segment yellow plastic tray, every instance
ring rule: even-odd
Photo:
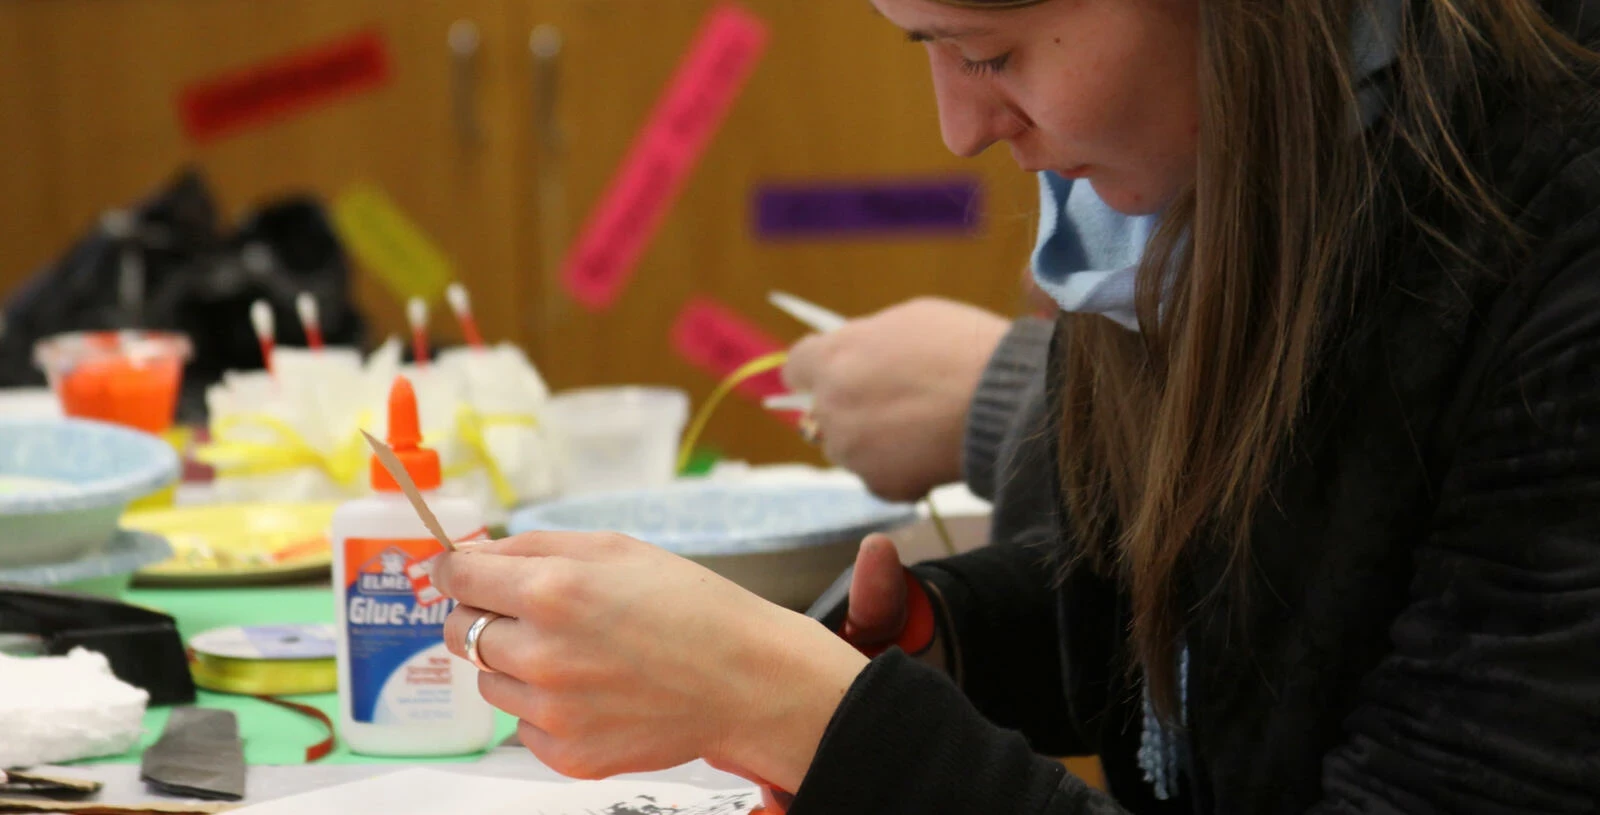
[[[204,586],[270,583],[326,576],[331,568],[332,552],[327,535],[337,503],[311,504],[247,504],[176,508],[129,513],[123,518],[123,526],[165,536],[175,551],[175,557],[137,572],[136,581],[142,585]]]

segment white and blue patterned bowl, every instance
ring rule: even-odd
[[[121,529],[116,531],[101,551],[90,552],[77,559],[59,563],[4,569],[0,569],[0,584],[15,584],[115,597],[127,589],[138,570],[171,559],[173,551],[168,541],[161,536],[141,531]]]
[[[176,481],[181,465],[171,446],[157,437],[115,425],[75,419],[41,420],[0,420],[0,569],[72,561],[109,544],[127,505]]]
[[[860,542],[865,535],[906,525],[917,519],[913,505],[883,503],[855,484],[792,485],[748,483],[682,482],[660,488],[580,496],[522,510],[511,518],[508,528],[513,534],[531,531],[610,531],[629,535],[700,563],[769,600],[793,608],[805,608],[853,561]]]

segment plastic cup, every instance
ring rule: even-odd
[[[124,332],[82,332],[57,335],[40,341],[35,348],[35,362],[44,370],[67,415],[125,425],[154,434],[166,432],[174,422],[184,366],[192,351],[188,338],[175,333],[128,331]]]
[[[553,397],[550,403],[552,419],[564,439],[565,462],[562,471],[563,492],[568,495],[652,487],[670,483],[676,476],[677,449],[688,417],[689,399],[686,393],[674,389],[642,387],[603,387],[564,392]]]
[[[119,424],[166,438],[178,448],[187,444],[182,435],[173,431],[184,366],[193,351],[189,341],[184,335],[162,332],[125,331],[121,332],[78,332],[56,335],[39,341],[34,348],[35,363],[44,371],[65,415]],[[170,504],[175,488],[170,488],[137,503],[140,508]]]

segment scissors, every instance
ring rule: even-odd
[[[907,586],[908,622],[906,628],[893,643],[874,647],[856,647],[871,659],[894,645],[909,653],[922,651],[935,635],[934,613],[928,595],[908,568],[902,571]],[[849,591],[853,578],[853,566],[848,568],[824,591],[807,611],[806,615],[842,637],[849,610]],[[762,807],[751,812],[765,815],[784,815],[794,799],[793,794],[778,789],[770,784],[761,783],[760,787],[762,795]]]

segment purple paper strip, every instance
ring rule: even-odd
[[[908,180],[853,184],[768,185],[758,188],[754,196],[755,227],[758,237],[766,239],[826,238],[914,233],[965,234],[976,232],[981,223],[982,187],[978,178],[944,178],[927,180]]]

